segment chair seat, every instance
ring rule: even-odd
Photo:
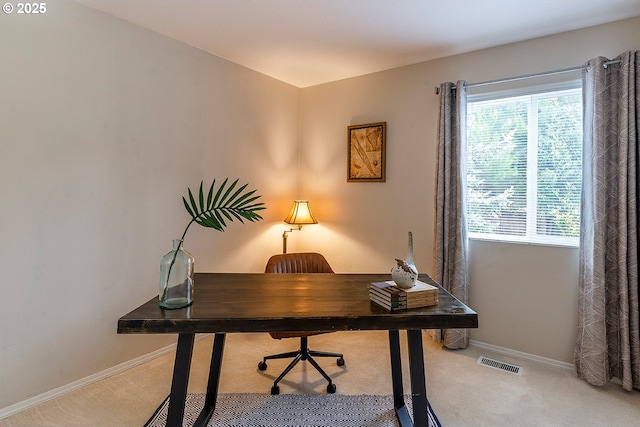
[[[270,336],[275,339],[294,338],[301,337],[305,337],[317,335],[322,334],[331,333],[331,331],[314,331],[312,332],[269,332]]]

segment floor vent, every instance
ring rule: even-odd
[[[482,356],[478,357],[478,364],[490,367],[504,371],[516,374],[516,375],[520,375],[522,371],[521,367]]]

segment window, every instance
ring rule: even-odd
[[[580,88],[574,89],[477,100],[470,96],[467,111],[467,220],[470,237],[558,245],[578,246],[581,183],[582,175],[582,93]]]

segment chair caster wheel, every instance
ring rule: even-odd
[[[277,386],[272,386],[271,391],[271,395],[278,395],[280,391],[280,390],[279,386],[275,385]]]
[[[327,387],[327,393],[328,393],[332,394],[336,392],[336,385],[332,383],[330,383]]]
[[[263,371],[267,369],[267,363],[263,361],[258,364],[258,369],[261,371]]]
[[[345,363],[344,358],[340,357],[342,358],[337,359],[337,366],[344,366]]]

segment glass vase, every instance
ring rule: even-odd
[[[173,239],[173,249],[168,253],[162,257],[160,265],[160,277],[159,304],[161,308],[168,309],[177,309],[189,306],[193,303],[194,283],[194,258],[190,253],[183,249],[181,239]]]

